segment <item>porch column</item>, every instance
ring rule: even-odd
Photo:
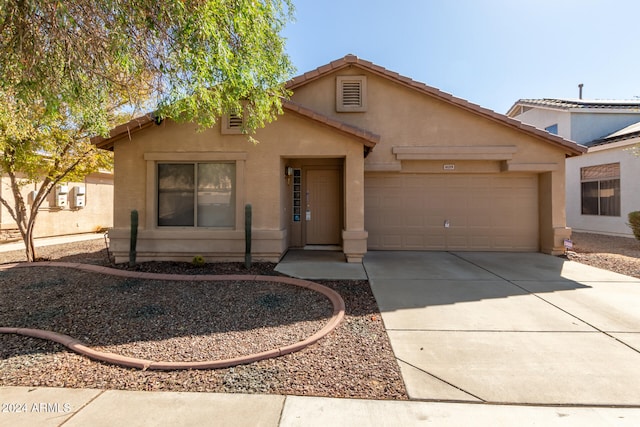
[[[564,240],[570,238],[571,230],[566,224],[565,191],[564,167],[559,170],[539,174],[539,208],[540,248],[541,252],[553,255],[560,255],[564,253]]]
[[[361,263],[364,255],[367,251],[367,240],[368,234],[364,227],[364,164],[361,152],[358,155],[350,155],[346,157],[344,167],[344,228],[342,232],[343,248],[344,253],[348,262]]]

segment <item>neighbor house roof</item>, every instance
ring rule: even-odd
[[[443,101],[506,126],[510,127],[552,144],[564,148],[569,155],[578,155],[587,151],[587,148],[574,142],[524,123],[465,100],[392,71],[350,54],[342,58],[293,78],[287,84],[288,89],[293,90],[308,83],[345,68],[355,66],[367,71]]]
[[[542,98],[544,99],[520,99],[511,107],[506,114],[511,117],[518,107],[524,106],[527,107],[535,107],[562,110],[640,110],[640,100],[636,99],[632,100],[600,100],[570,99]]]
[[[640,121],[639,121],[608,135],[603,138],[593,141],[589,143],[589,147],[595,146],[599,146],[627,140],[634,138],[640,137]]]

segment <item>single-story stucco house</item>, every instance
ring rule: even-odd
[[[215,128],[198,133],[194,124],[178,124],[168,119],[158,124],[148,115],[112,130],[110,138],[93,140],[99,147],[115,151],[114,227],[108,234],[117,263],[128,260],[131,210],[139,210],[137,260],[192,260],[197,254],[211,260],[243,260],[245,248],[245,204],[252,204],[252,259],[277,262],[289,248],[326,247],[342,250],[348,262],[360,262],[367,250],[539,251],[555,254],[563,252],[563,241],[571,234],[565,223],[565,157],[583,154],[585,147],[437,90],[350,54],[291,80],[287,85],[293,94],[283,105],[284,115],[256,133],[256,146],[239,132],[238,117],[223,117]]]

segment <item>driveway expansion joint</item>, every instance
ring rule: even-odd
[[[197,369],[211,369],[224,368],[276,357],[299,351],[317,342],[337,327],[345,316],[345,303],[341,296],[335,291],[317,283],[305,280],[283,276],[239,275],[179,275],[139,272],[133,272],[94,265],[86,264],[59,262],[39,262],[37,263],[20,263],[0,265],[0,271],[12,268],[39,267],[54,267],[71,268],[95,273],[108,274],[123,277],[133,277],[143,279],[166,280],[203,281],[230,281],[234,280],[271,282],[298,286],[320,293],[329,299],[333,306],[333,311],[332,315],[326,324],[314,334],[301,341],[274,349],[252,354],[227,359],[206,361],[188,362],[154,361],[124,356],[113,353],[101,352],[93,349],[74,338],[70,336],[47,330],[12,327],[0,327],[0,333],[13,334],[43,339],[58,343],[77,353],[92,359],[120,366],[145,370],[174,370]]]

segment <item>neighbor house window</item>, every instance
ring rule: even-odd
[[[235,182],[236,170],[235,162],[213,162],[211,163],[160,163],[157,170],[158,184],[158,216],[157,220],[158,226],[209,227],[235,227],[235,210],[236,188]]]
[[[545,130],[550,133],[556,135],[558,134],[558,126],[557,124],[553,124],[553,125],[546,127]]]
[[[582,215],[620,216],[620,163],[612,163],[601,165],[581,168],[581,185]]]

